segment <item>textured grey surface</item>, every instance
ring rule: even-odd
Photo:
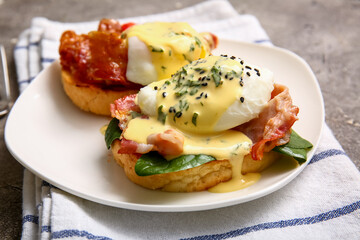
[[[239,13],[253,14],[257,17],[275,45],[288,49],[296,53],[307,61],[313,70],[320,83],[325,102],[326,116],[326,121],[347,153],[360,170],[360,97],[358,93],[360,89],[360,43],[359,39],[360,33],[360,0],[318,0],[287,1],[277,0],[271,1],[249,0],[242,1],[230,1]],[[91,0],[30,0],[26,1],[18,0],[0,0],[0,43],[5,45],[9,63],[12,92],[13,100],[18,96],[16,80],[16,75],[12,51],[17,37],[22,31],[30,26],[31,19],[36,16],[42,16],[54,20],[68,22],[98,20],[104,17],[111,18],[118,18],[164,12],[190,6],[200,1],[196,0],[176,1],[149,1],[143,0],[123,1],[107,0],[103,1]],[[22,180],[23,168],[11,155],[6,148],[3,135],[6,118],[1,118],[0,123],[0,234],[0,239],[18,239],[21,233],[22,189]]]

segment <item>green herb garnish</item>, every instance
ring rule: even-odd
[[[215,86],[218,87],[220,85],[221,79],[219,72],[220,72],[220,68],[219,67],[214,65],[211,69],[212,77],[215,83]]]
[[[192,123],[194,124],[195,127],[197,125],[197,121],[198,113],[193,113],[192,119]]]
[[[191,62],[190,58],[189,60],[185,54],[183,54],[184,60],[188,61],[190,63]]]
[[[163,110],[163,105],[160,105],[158,108],[158,117],[157,119],[163,124],[165,124],[166,118],[167,117],[166,113],[165,113],[161,110]]]
[[[191,52],[195,50],[195,48],[194,44],[191,43],[190,48],[190,52]]]
[[[199,38],[195,36],[195,38],[194,36],[195,40],[196,46],[197,44],[200,48],[201,47],[201,43],[202,44]]]
[[[149,45],[151,46],[148,47],[150,47],[152,52],[164,52],[164,50],[162,48]]]

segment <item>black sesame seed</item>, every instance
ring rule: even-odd
[[[244,84],[242,80],[240,80],[239,83],[242,88]]]
[[[233,56],[231,57],[229,58],[233,60],[237,57]]]
[[[204,92],[203,92],[197,97],[195,98],[198,99],[199,99],[203,96]]]
[[[169,109],[169,113],[174,112],[175,112],[175,108],[174,107],[170,107]]]
[[[205,75],[202,79],[203,82],[206,78],[206,77]]]
[[[205,73],[205,70],[203,70],[198,73],[201,74]]]
[[[242,61],[241,59],[240,64],[243,65],[244,63],[243,59]]]
[[[254,68],[254,71],[258,72],[260,71],[256,68]]]
[[[208,97],[207,92],[204,97],[207,98]]]
[[[220,70],[219,73],[220,77],[222,74],[222,72]]]
[[[209,77],[207,77],[206,80],[208,80],[208,81],[212,79]]]
[[[251,76],[250,72],[246,72],[246,74],[250,77]]]
[[[235,77],[231,77],[230,79],[229,77],[229,80],[233,80],[234,78]]]
[[[175,117],[180,118],[182,116],[182,112],[176,112]]]
[[[167,94],[166,92],[163,92],[162,95],[164,98],[168,95]]]
[[[225,79],[229,78],[228,77],[227,73],[225,76]]]
[[[260,76],[260,72],[257,72],[257,75]]]
[[[246,66],[244,67],[251,70],[252,68],[250,66]]]
[[[201,81],[202,78],[200,77],[199,76],[198,81]]]
[[[240,97],[240,101],[243,103],[245,99],[243,98],[245,97]]]
[[[158,87],[156,86],[155,85],[154,90],[158,90]]]
[[[202,86],[207,86],[208,84],[209,83],[206,82],[202,83]]]

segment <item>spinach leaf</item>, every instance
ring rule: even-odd
[[[187,155],[183,155],[168,161],[157,152],[151,152],[142,155],[138,160],[135,166],[135,171],[137,175],[142,176],[146,176],[165,173],[174,172],[188,169],[196,167],[208,162],[215,160],[215,158],[211,156],[207,155],[200,154],[196,155],[191,154]]]
[[[292,130],[289,142],[283,145],[277,146],[272,150],[292,157],[301,164],[307,161],[307,153],[313,146],[310,142],[306,140],[301,137],[293,130]]]
[[[107,148],[110,149],[110,147],[113,141],[116,139],[120,138],[122,131],[119,127],[118,124],[119,124],[119,120],[117,118],[113,118],[108,125],[108,126],[105,132],[105,140]]]

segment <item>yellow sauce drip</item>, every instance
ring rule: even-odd
[[[152,59],[152,61],[156,69],[158,75],[158,79],[163,79],[170,78],[171,74],[175,73],[179,68],[194,60],[208,56],[210,52],[209,45],[206,40],[187,23],[181,22],[152,22],[139,25],[136,25],[130,28],[126,32],[127,38],[135,36],[137,37],[148,46]]]
[[[246,175],[241,174],[241,170],[244,156],[236,156],[231,159],[230,162],[232,166],[232,179],[226,182],[223,182],[207,190],[210,192],[215,193],[223,193],[235,191],[243,189],[250,186],[255,183],[260,179],[261,175],[260,173],[250,173],[244,174]]]
[[[107,129],[108,125],[107,124],[103,126],[100,128],[100,133],[103,135],[105,135],[105,133]]]

